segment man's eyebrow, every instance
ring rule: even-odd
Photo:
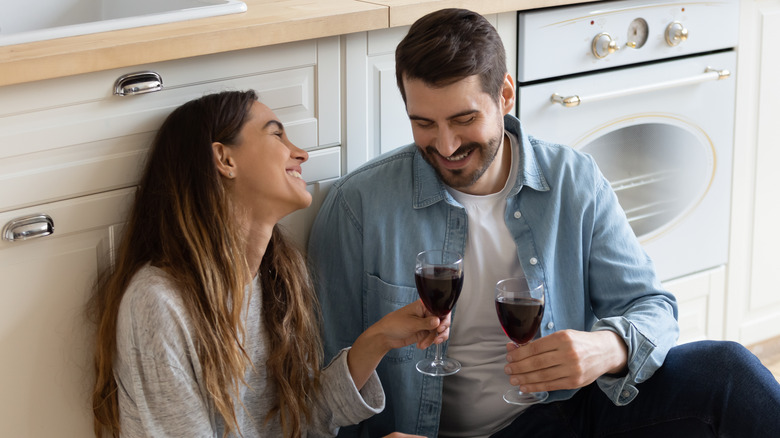
[[[277,120],[273,119],[271,120],[270,120],[265,124],[263,128],[264,130],[268,128],[272,125],[275,125],[277,129],[284,131],[284,127],[282,123]]]
[[[468,109],[452,115],[446,118],[447,120],[451,120],[467,115],[468,115],[480,112],[476,109]],[[412,114],[409,114],[409,120],[426,121],[432,121],[430,119]]]

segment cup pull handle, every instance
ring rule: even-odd
[[[151,71],[143,71],[123,75],[116,80],[114,84],[114,90],[113,94],[119,96],[129,96],[150,93],[160,91],[163,87],[162,77],[158,73]]]
[[[36,214],[28,216],[22,217],[12,220],[5,225],[2,234],[2,239],[8,241],[12,242],[44,237],[53,234],[54,230],[54,221],[49,215],[43,214]]]

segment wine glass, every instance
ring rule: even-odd
[[[427,310],[432,314],[443,319],[452,310],[460,295],[463,283],[463,256],[457,252],[438,250],[428,250],[420,253],[416,256],[415,281],[418,293]],[[456,360],[443,357],[441,344],[435,344],[436,351],[434,360],[424,359],[418,362],[416,366],[417,370],[424,374],[434,376],[445,376],[457,373],[461,368],[461,364]]]
[[[525,345],[533,339],[538,331],[544,312],[544,283],[539,280],[532,280],[525,277],[517,277],[498,280],[495,289],[495,305],[499,321],[506,335],[517,345]],[[518,389],[513,388],[507,391],[502,398],[508,403],[522,405],[528,405],[544,401],[549,396],[546,391],[530,393],[524,393]]]

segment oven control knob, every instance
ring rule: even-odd
[[[619,48],[616,41],[607,33],[601,33],[595,36],[592,42],[592,51],[595,57],[600,59],[604,58],[618,50]]]
[[[676,21],[671,23],[667,26],[665,34],[666,42],[671,46],[676,46],[688,39],[688,30],[678,21]]]

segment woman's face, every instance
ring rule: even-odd
[[[265,105],[257,101],[252,104],[248,120],[241,130],[237,144],[228,148],[234,169],[232,189],[233,200],[240,208],[244,208],[257,220],[276,222],[290,213],[308,206],[312,203],[312,196],[306,189],[306,183],[302,178],[301,164],[308,159],[308,153],[292,144],[287,137],[283,125],[271,110]]]

